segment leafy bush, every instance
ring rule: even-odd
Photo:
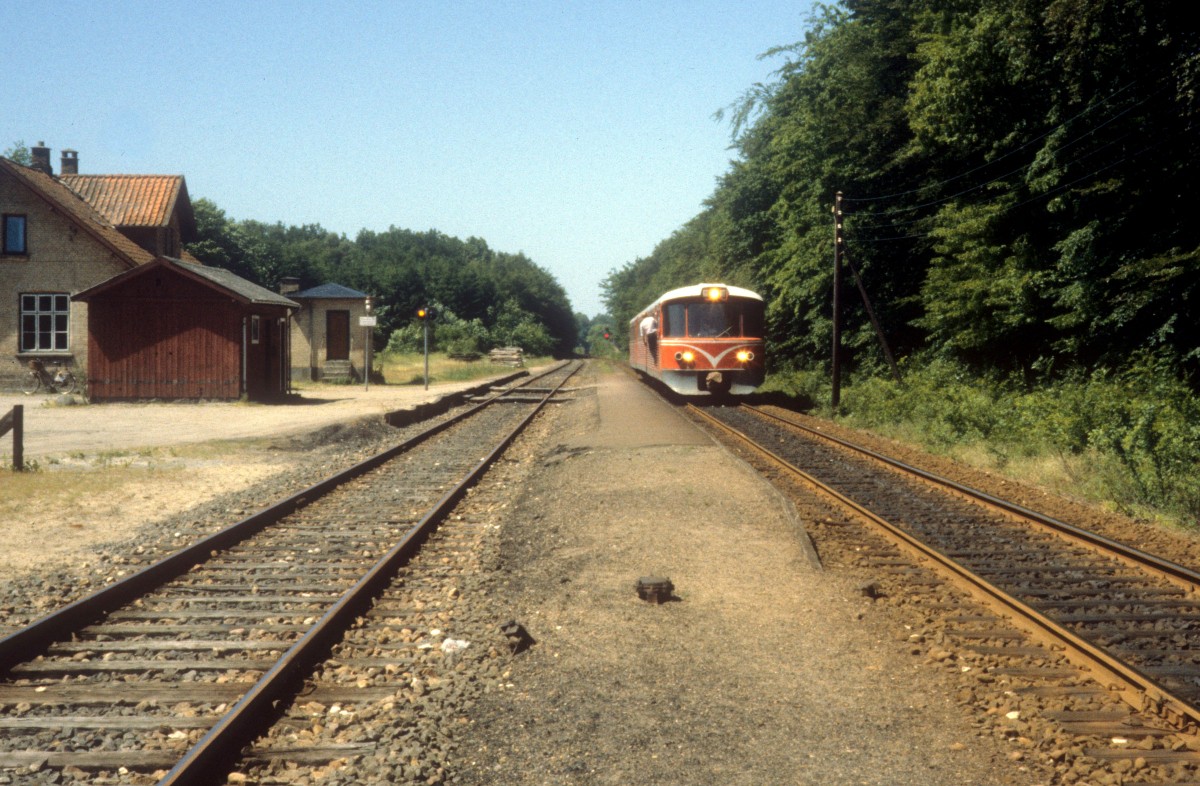
[[[451,356],[460,357],[477,357],[489,348],[489,332],[480,319],[464,320],[456,319],[452,321],[439,321],[436,326],[436,346]]]
[[[830,386],[827,374],[813,370],[793,370],[783,373],[771,374],[760,389],[762,393],[778,393],[802,402],[828,402],[830,398]]]
[[[1012,456],[1053,455],[1089,468],[1082,481],[1101,488],[1106,497],[1127,511],[1147,507],[1194,524],[1200,519],[1200,479],[1195,471],[1200,460],[1200,406],[1170,365],[1151,357],[1134,362],[1124,374],[1080,374],[1028,391],[1012,381],[986,380],[970,376],[964,368],[946,360],[934,360],[909,368],[902,386],[882,377],[856,380],[843,388],[843,412],[849,423],[868,428],[900,429],[932,449],[942,451],[954,446],[982,446],[1002,465]]]
[[[508,331],[504,342],[498,342],[497,345],[521,347],[526,355],[533,356],[542,356],[551,354],[555,346],[555,342],[546,329],[540,324],[532,320],[524,320]]]
[[[1115,456],[1125,470],[1140,502],[1186,516],[1193,520],[1200,516],[1200,482],[1195,472],[1200,456],[1200,409],[1187,386],[1165,374],[1150,361],[1139,363],[1117,378],[1093,380],[1092,407],[1086,415],[1091,419],[1088,442],[1099,451]]]
[[[418,323],[411,323],[395,329],[390,336],[385,351],[392,354],[401,354],[424,351],[424,327]]]
[[[1001,414],[998,392],[970,378],[963,368],[947,360],[936,360],[908,373],[902,386],[887,378],[868,378],[845,386],[843,396],[843,410],[846,415],[867,427],[906,424],[916,425],[925,435],[929,443],[940,448],[955,444],[992,438],[1006,421]]]

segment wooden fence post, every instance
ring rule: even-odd
[[[11,411],[0,417],[0,437],[4,436],[10,429],[13,433],[13,469],[18,472],[23,471],[23,405],[15,405]]]

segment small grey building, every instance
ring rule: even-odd
[[[299,304],[300,308],[292,320],[291,337],[291,379],[295,381],[314,380],[339,381],[363,379],[364,352],[370,352],[367,342],[370,331],[360,326],[360,318],[368,315],[369,295],[336,283],[327,283],[300,291],[296,278],[281,281],[280,293]]]

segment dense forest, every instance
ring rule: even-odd
[[[186,248],[203,263],[226,268],[249,280],[275,290],[283,277],[299,278],[301,289],[333,281],[371,295],[378,326],[376,335],[394,349],[418,349],[421,332],[415,321],[418,306],[429,305],[438,312],[434,334],[442,349],[460,354],[480,352],[495,346],[519,345],[532,355],[568,354],[575,350],[581,327],[559,282],[525,256],[495,251],[479,238],[459,239],[431,230],[423,233],[394,227],[382,232],[363,230],[352,240],[314,225],[289,226],[228,218],[213,202],[202,198],[193,203],[199,237]]]
[[[734,159],[700,213],[644,257],[610,273],[603,285],[607,306],[620,323],[668,288],[701,280],[721,280],[759,290],[766,297],[775,384],[789,376],[819,399],[830,362],[835,194],[841,193],[846,282],[842,318],[852,390],[845,407],[868,420],[890,407],[913,412],[920,389],[961,410],[938,416],[950,439],[969,434],[996,437],[1001,429],[1032,428],[1031,400],[1045,411],[1034,429],[1066,454],[1105,448],[1133,470],[1144,499],[1166,499],[1200,514],[1200,489],[1182,493],[1176,481],[1194,471],[1200,451],[1200,422],[1193,396],[1200,379],[1196,302],[1200,294],[1197,134],[1197,78],[1200,73],[1200,33],[1187,4],[1168,0],[844,0],[817,9],[801,41],[766,54],[782,63],[771,83],[753,85],[721,114],[731,128]],[[893,386],[854,276],[862,283],[907,384]],[[1038,391],[1079,411],[1050,415]]]

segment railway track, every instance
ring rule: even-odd
[[[932,475],[810,429],[786,416],[746,406],[688,410],[692,415],[824,494],[829,505],[850,509],[888,539],[884,546],[859,540],[860,565],[899,574],[906,591],[920,596],[932,582],[950,581],[990,611],[985,614],[942,609],[974,651],[1001,659],[997,673],[1021,676],[1023,664],[1038,663],[1026,676],[1061,681],[1059,687],[1039,687],[1043,693],[1089,694],[1069,672],[1082,670],[1093,681],[1091,691],[1101,698],[1081,711],[1058,713],[1067,728],[1093,741],[1087,752],[1098,759],[1136,759],[1140,765],[1196,765],[1200,711],[1200,573]],[[1137,718],[1109,706],[1116,694],[1135,710]],[[934,569],[939,578],[930,580],[917,566]],[[1146,743],[1127,751],[1131,739]]]
[[[406,756],[414,775],[435,777],[437,758],[426,755],[437,740],[405,739],[381,749],[378,728],[353,728],[366,713],[417,701],[437,679],[426,661],[436,653],[439,668],[453,668],[459,652],[471,645],[446,631],[482,524],[445,518],[485,471],[579,367],[565,363],[540,376],[489,397],[464,412],[0,639],[0,771],[20,771],[34,783],[221,783],[235,766],[260,768],[260,783],[299,766],[329,766],[350,755]]]

